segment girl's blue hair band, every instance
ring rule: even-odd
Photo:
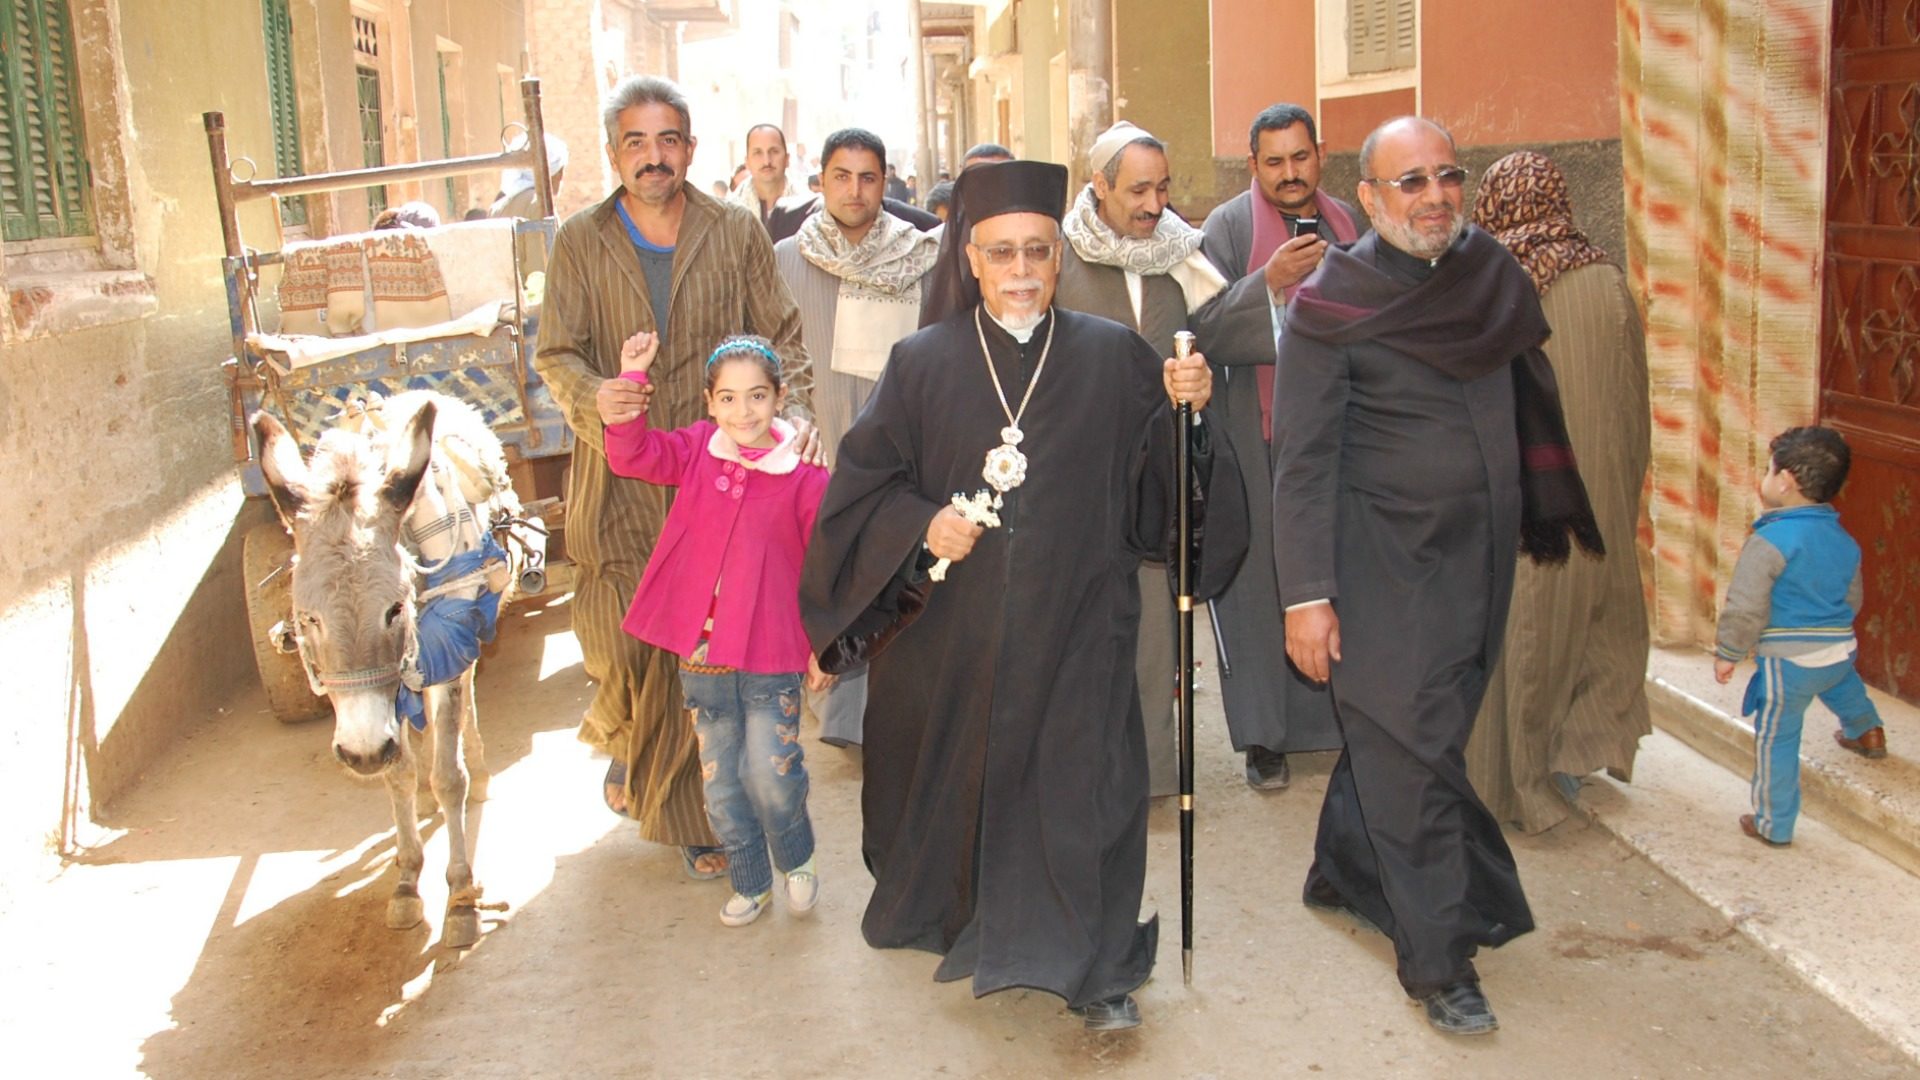
[[[729,353],[744,351],[754,351],[764,356],[778,367],[781,363],[780,357],[770,348],[757,342],[746,340],[731,340],[722,343],[707,359],[706,366],[711,367],[719,358]]]

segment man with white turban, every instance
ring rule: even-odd
[[[1100,135],[1088,154],[1093,178],[1066,210],[1063,226],[1066,241],[1055,302],[1060,307],[1108,318],[1138,332],[1161,356],[1173,356],[1175,332],[1195,329],[1193,322],[1228,283],[1200,252],[1202,233],[1169,211],[1170,172],[1165,144],[1134,124],[1121,120]],[[1176,684],[1175,615],[1165,563],[1142,563],[1138,580],[1142,600],[1136,674],[1147,739],[1151,794],[1170,795],[1178,785],[1174,705]]]

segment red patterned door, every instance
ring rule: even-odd
[[[1844,521],[1863,547],[1866,599],[1859,623],[1859,666],[1867,680],[1910,701],[1920,701],[1920,0],[1836,0],[1834,10],[1821,409],[1823,421],[1843,431],[1854,450],[1851,477],[1838,502]]]

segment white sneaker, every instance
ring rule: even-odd
[[[819,891],[819,883],[814,867],[814,860],[810,858],[806,863],[786,875],[788,901],[790,910],[795,913],[804,913],[811,910],[817,903]]]
[[[732,927],[744,926],[756,920],[770,904],[771,891],[752,897],[737,893],[732,894],[721,910],[720,919],[723,924]]]

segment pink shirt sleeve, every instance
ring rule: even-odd
[[[615,474],[659,485],[679,485],[695,461],[702,447],[697,424],[667,432],[651,429],[647,413],[643,413],[633,421],[605,426],[604,447],[610,467]],[[644,385],[649,382],[644,372],[627,372],[619,376]]]
[[[798,501],[803,547],[810,542],[820,507],[830,479],[830,473],[825,469],[817,466],[801,465],[805,472]]]

